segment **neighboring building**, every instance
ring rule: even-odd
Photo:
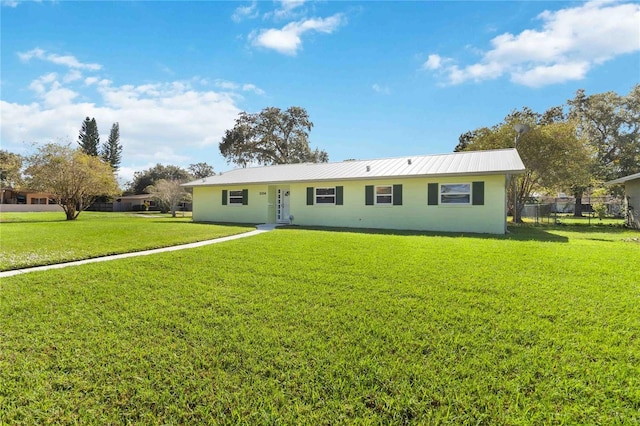
[[[608,185],[623,184],[625,191],[625,208],[627,212],[627,222],[629,226],[640,230],[640,173],[635,174],[610,181],[605,183]]]
[[[440,155],[415,156],[387,159],[348,161],[337,163],[311,163],[279,165],[238,169],[188,183],[183,186],[193,188],[193,220],[198,221],[248,223],[291,223],[304,226],[344,227],[486,233],[502,234],[506,232],[506,189],[511,175],[524,173],[525,168],[515,148],[503,150],[464,152]]]
[[[63,209],[54,202],[52,194],[26,190],[18,190],[8,187],[1,188],[0,199],[0,211],[7,212],[31,212],[58,211]]]
[[[8,187],[2,188],[2,193],[0,197],[0,204],[17,204],[40,205],[55,204],[52,194],[25,190],[18,190]]]
[[[147,194],[141,194],[137,195],[132,195],[122,196],[115,199],[113,203],[113,212],[138,211],[145,210],[156,207],[156,203],[153,199],[151,195]]]

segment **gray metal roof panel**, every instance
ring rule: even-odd
[[[417,156],[408,156],[384,159],[360,160],[329,163],[306,163],[240,168],[184,184],[189,187],[240,184],[278,183],[304,181],[321,181],[413,177],[466,175],[475,174],[519,174],[524,172],[525,168],[515,148],[502,150],[474,151],[435,155]]]

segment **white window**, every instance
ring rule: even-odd
[[[393,205],[393,187],[390,185],[375,186],[375,205]]]
[[[471,184],[467,183],[460,183],[456,184],[440,184],[440,204],[448,204],[467,205],[471,204]]]
[[[327,188],[315,188],[315,204],[327,205],[336,203],[336,187],[329,187]]]
[[[241,190],[233,190],[229,191],[229,204],[232,205],[242,205],[243,203],[243,191]]]

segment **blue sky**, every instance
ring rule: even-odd
[[[527,106],[539,112],[566,102],[582,87],[589,94],[611,91],[626,95],[640,80],[640,4],[636,2],[443,2],[262,1],[258,2],[162,1],[1,1],[1,149],[24,154],[34,151],[33,143],[75,142],[84,117],[96,117],[102,140],[106,140],[112,123],[119,121],[124,154],[120,178],[124,183],[136,172],[160,163],[184,166],[204,160],[220,172],[231,168],[220,154],[217,145],[240,111],[257,112],[266,107],[304,106],[314,123],[310,138],[312,148],[326,149],[332,161],[452,152],[462,132],[499,123],[511,110]]]

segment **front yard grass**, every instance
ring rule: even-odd
[[[568,227],[561,230],[519,226],[508,237],[397,235],[287,229],[202,248],[16,276],[1,280],[0,292],[0,424],[581,424],[638,424],[640,417],[640,278],[638,233],[621,230],[580,232]]]
[[[242,225],[226,226],[193,223],[190,217],[180,217],[172,218],[168,215],[142,215],[136,214],[84,212],[74,221],[65,221],[63,213],[5,213],[0,214],[0,270],[7,270],[79,260],[108,255],[124,253],[206,240],[249,231],[251,227]]]

